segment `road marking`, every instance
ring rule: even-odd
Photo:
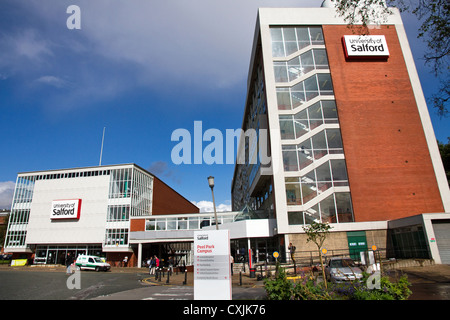
[[[192,300],[194,294],[193,293],[192,288],[189,288],[176,286],[174,287],[166,287],[164,291],[162,292],[158,292],[152,293],[150,297],[144,298],[141,300]]]

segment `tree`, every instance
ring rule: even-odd
[[[447,180],[450,187],[450,138],[449,136],[447,144],[444,144],[438,141],[438,144],[440,153],[443,163],[444,168],[446,173]]]
[[[338,14],[344,18],[349,25],[355,25],[360,24],[368,30],[367,26],[374,24],[379,24],[385,22],[392,11],[389,7],[396,7],[402,12],[410,12],[416,16],[422,23],[418,30],[419,32],[418,37],[424,40],[427,46],[427,49],[423,57],[426,65],[430,66],[434,74],[440,81],[440,88],[432,96],[429,100],[433,105],[437,112],[441,117],[447,117],[449,112],[448,105],[450,97],[450,81],[449,76],[450,62],[449,64],[450,42],[449,38],[450,32],[450,2],[447,0],[345,0],[336,0],[336,6]]]
[[[9,219],[10,214],[7,214],[4,218],[3,222],[1,223],[0,224],[0,249],[1,249],[5,241],[6,235]]]
[[[327,284],[323,262],[322,251],[323,245],[328,235],[331,228],[330,224],[318,222],[313,222],[312,224],[304,226],[303,228],[307,236],[307,242],[313,242],[317,246],[319,253],[320,261],[325,288],[327,289]]]

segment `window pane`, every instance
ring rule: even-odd
[[[314,104],[308,108],[309,118],[312,119],[322,119],[322,114],[321,107],[320,103],[316,103]]]
[[[199,219],[196,217],[189,217],[188,224],[189,222],[189,228],[190,230],[195,229],[199,229]]]
[[[285,55],[284,46],[283,42],[273,42],[272,45],[272,53],[273,57],[284,57]]]
[[[286,42],[289,41],[296,41],[295,28],[283,28],[284,41]]]
[[[291,109],[290,95],[289,92],[280,88],[278,89],[277,90],[277,95],[278,109],[281,110],[287,110]]]
[[[303,204],[304,204],[316,197],[317,193],[316,183],[306,183],[302,182],[301,188],[302,194],[302,198]]]
[[[149,220],[147,221],[146,222],[146,230],[155,230],[156,228],[156,224],[155,220]]]
[[[300,166],[300,170],[302,170],[313,162],[312,151],[310,150],[299,150],[298,153]]]
[[[336,119],[338,118],[336,105],[335,101],[322,101],[322,105],[323,113],[325,119]]]
[[[312,51],[308,51],[300,56],[301,60],[301,64],[305,73],[312,71],[314,68],[314,63],[313,58]]]
[[[310,45],[310,41],[308,29],[307,27],[303,27],[301,28],[296,28],[297,33],[298,43],[299,49],[301,49],[309,45]]]
[[[333,89],[330,75],[328,74],[318,74],[318,80],[321,93],[332,93]]]
[[[281,115],[280,117],[280,124],[281,138],[284,139],[295,139],[293,122],[291,115],[290,117],[289,115],[290,119],[281,119]]]
[[[333,178],[334,181],[339,180],[348,180],[347,175],[346,167],[345,165],[345,161],[343,160],[331,160],[331,166],[332,170]]]
[[[342,141],[339,129],[327,129],[326,131],[329,149],[341,149],[343,148]]]
[[[291,225],[303,225],[303,212],[288,212],[288,224]]]
[[[319,95],[318,91],[317,82],[316,76],[314,76],[309,78],[304,81],[305,89],[306,101],[308,101]]]
[[[324,223],[336,223],[336,213],[334,201],[334,196],[332,195],[320,202],[320,206],[322,221]]]
[[[298,49],[297,42],[291,41],[287,42],[285,42],[286,53],[286,57],[287,56],[298,51]]]
[[[310,130],[312,130],[324,123],[323,122],[321,107],[320,103],[317,103],[308,108],[308,112],[310,120]]]
[[[176,230],[176,218],[167,218],[167,230]]]
[[[314,55],[314,59],[315,63],[317,69],[323,69],[328,68],[328,62],[327,58],[326,51],[322,49],[314,49],[313,51]]]
[[[350,193],[337,193],[335,194],[336,198],[336,203],[337,211],[339,222],[352,222],[353,220],[352,208],[350,196]]]
[[[300,65],[297,65],[293,66],[288,66],[288,73],[289,81],[292,81],[298,78],[303,75],[303,68],[300,67]]]
[[[325,137],[325,133],[323,130],[312,137],[313,148],[316,150],[326,150],[327,148]]]
[[[310,35],[312,44],[323,44],[323,35],[321,27],[309,27]]]
[[[308,91],[316,91],[318,90],[317,85],[317,81],[315,76],[312,76],[304,81],[305,90]]]
[[[295,149],[293,150],[284,150],[282,151],[283,157],[284,170],[287,171],[298,171],[298,168],[297,157]]]
[[[187,218],[178,218],[178,230],[185,230],[187,229],[187,225],[188,221]]]
[[[301,105],[306,101],[305,96],[303,92],[293,92],[292,95],[292,108],[295,108]]]
[[[303,75],[303,68],[301,68],[299,57],[294,57],[296,58],[292,59],[287,63],[289,75],[289,81],[292,81]]]
[[[283,41],[282,35],[282,31],[281,28],[270,28],[271,36],[272,41]]]
[[[296,138],[297,138],[309,132],[309,125],[307,120],[296,120],[295,122]]]
[[[331,181],[331,174],[330,169],[329,162],[327,162],[325,163],[316,169],[317,181]]]
[[[286,186],[286,194],[287,204],[290,205],[301,205],[300,185],[299,183],[287,183]]]
[[[158,219],[156,223],[156,230],[166,230],[166,223],[165,219]]]
[[[274,62],[274,68],[275,78],[276,82],[286,82],[288,81],[286,65],[284,62]]]
[[[297,120],[307,120],[308,118],[308,116],[306,110],[303,110],[301,111],[296,114],[295,114],[294,118]]]
[[[320,222],[320,215],[318,207],[318,205],[316,205],[308,209],[304,212],[305,224],[310,224],[313,222]]]

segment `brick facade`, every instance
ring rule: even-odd
[[[355,221],[366,221],[389,220],[429,212],[443,212],[444,210],[417,106],[396,31],[395,26],[383,26],[379,29],[371,29],[369,34],[383,34],[386,38],[390,54],[388,60],[346,60],[343,45],[339,45],[343,35],[352,35],[353,31],[346,26],[338,26],[324,25],[323,29],[337,106],[354,210]]]

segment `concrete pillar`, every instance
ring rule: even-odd
[[[138,252],[137,267],[141,267],[142,265],[142,243],[138,243]]]

